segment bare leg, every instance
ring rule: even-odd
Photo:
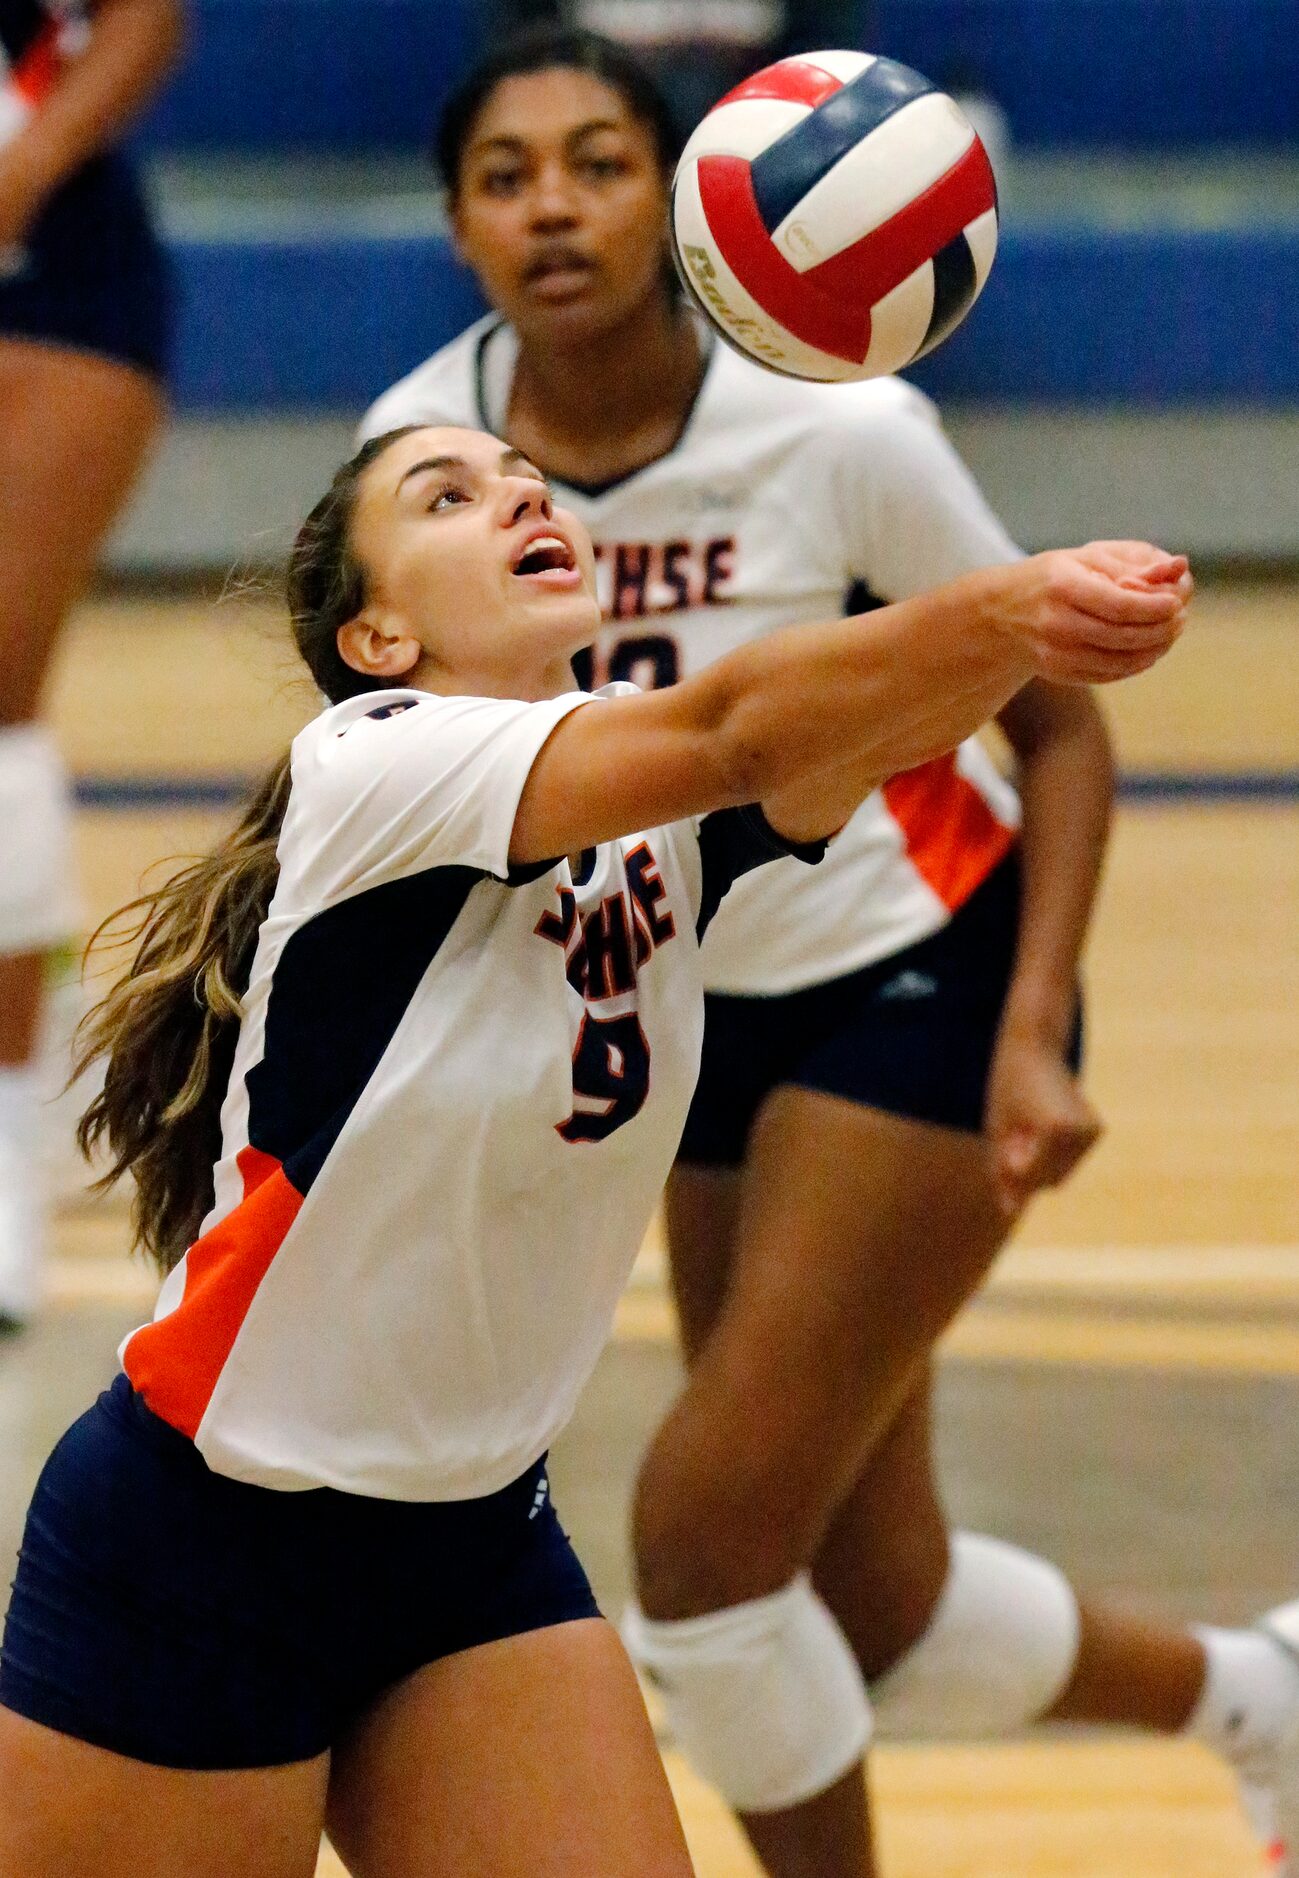
[[[7,338],[0,341],[0,480],[6,495],[0,510],[0,727],[34,720],[59,627],[90,578],[104,539],[130,491],[164,412],[162,396],[154,381],[132,367],[84,353]],[[25,952],[0,959],[0,1064],[18,1064],[30,1057],[40,999],[42,954]]]
[[[162,396],[154,381],[135,368],[74,350],[0,337],[0,674],[0,735],[34,723],[57,631],[90,577],[105,535],[126,498],[163,414]],[[37,1298],[44,1209],[35,1162],[40,1116],[33,1064],[44,985],[46,943],[71,937],[57,928],[66,914],[61,886],[62,819],[57,796],[44,812],[55,817],[50,842],[40,841],[41,871],[24,879],[31,849],[7,844],[7,828],[0,825],[0,1314],[9,1328],[25,1319]],[[24,812],[30,787],[45,804],[51,782],[26,783],[21,768],[14,773],[15,813]],[[27,827],[44,829],[43,816]]]
[[[0,723],[18,724],[35,717],[57,629],[89,580],[105,538],[135,480],[165,410],[156,382],[132,367],[92,355],[8,338],[0,340],[0,467],[6,498],[0,512]]]
[[[1045,1719],[1140,1726],[1171,1734],[1183,1728],[1191,1717],[1204,1686],[1205,1654],[1202,1644],[1192,1634],[1141,1620],[1091,1601],[1080,1602],[1081,1628],[1079,1655],[1072,1678]]]
[[[691,1380],[646,1458],[637,1499],[636,1540],[643,1603],[650,1616],[689,1616],[765,1594],[812,1560],[819,1589],[845,1630],[867,1677],[879,1676],[925,1633],[948,1571],[947,1526],[933,1477],[928,1412],[928,1353],[938,1335],[985,1274],[1006,1231],[989,1186],[983,1142],[796,1089],[781,1089],[763,1110],[743,1176],[685,1167],[675,1171],[669,1196],[669,1234]],[[1088,1606],[1077,1670],[1055,1714],[1177,1729],[1195,1704],[1203,1679],[1203,1653],[1194,1638],[1162,1627],[1131,1624]],[[864,1788],[853,1775],[803,1806],[744,1819],[756,1849],[775,1878],[858,1878],[871,1870]]]
[[[929,1345],[984,1271],[1001,1241],[1005,1226],[988,1192],[981,1144],[954,1133],[912,1124],[802,1089],[781,1088],[769,1099],[756,1126],[743,1179],[683,1166],[674,1173],[669,1199],[669,1229],[686,1345],[698,1351],[687,1386],[646,1457],[637,1494],[635,1536],[642,1605],[652,1617],[687,1617],[776,1591],[814,1557],[835,1512],[892,1422]],[[871,1871],[865,1787],[856,1770],[825,1793],[787,1812],[748,1815],[743,1822],[764,1864],[780,1878],[858,1878]],[[923,1628],[945,1571],[945,1538],[940,1563],[912,1593],[917,1634]],[[720,1231],[710,1230],[709,1209],[719,1200]],[[708,1284],[707,1272],[730,1272],[727,1285]]]
[[[917,1385],[831,1524],[815,1561],[814,1575],[819,1590],[845,1630],[868,1680],[883,1675],[923,1634],[941,1591],[948,1566],[947,1522],[934,1476],[930,1432],[930,1374],[926,1364]],[[1099,1603],[1081,1602],[1079,1658],[1067,1687],[1043,1719],[1122,1724],[1176,1733],[1191,1715],[1204,1683],[1204,1651],[1192,1634],[1120,1614]]]
[[[614,1631],[598,1619],[561,1625],[484,1645],[428,1666],[389,1691],[335,1752],[329,1799],[329,1836],[355,1878],[691,1878],[689,1856],[633,1673]]]
[[[313,1878],[322,1827],[328,1757],[283,1767],[233,1772],[184,1772],[148,1765],[81,1742],[0,1709],[0,1878],[183,1878]]]
[[[948,1522],[940,1500],[932,1462],[928,1363],[922,1362],[919,1379],[829,1526],[815,1559],[813,1572],[815,1584],[845,1630],[868,1682],[884,1674],[924,1634],[943,1588],[950,1562]]]
[[[636,1502],[636,1544],[643,1605],[651,1617],[688,1617],[775,1591],[815,1555],[832,1517],[911,1390],[911,1378],[937,1335],[986,1269],[1005,1232],[988,1188],[980,1142],[953,1132],[909,1123],[819,1093],[782,1087],[767,1101],[754,1131],[735,1226],[730,1281],[715,1324],[643,1466]],[[681,1226],[691,1186],[718,1178],[683,1168],[674,1175],[670,1223]],[[674,1252],[697,1296],[701,1257]]]
[[[40,1015],[45,956],[40,950],[14,954],[0,954],[0,1068],[13,1067],[27,1063],[34,1056]]]

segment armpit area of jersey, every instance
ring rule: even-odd
[[[700,854],[703,873],[703,890],[696,934],[701,940],[724,897],[738,878],[767,863],[794,857],[813,866],[825,857],[828,841],[798,842],[785,837],[772,827],[759,803],[715,812],[702,818],[699,825]]]

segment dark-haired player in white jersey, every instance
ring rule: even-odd
[[[136,1175],[138,1235],[170,1272],[153,1320],[125,1341],[117,1382],[59,1443],[36,1485],[0,1652],[0,1869],[9,1877],[308,1878],[324,1821],[354,1877],[687,1878],[689,1862],[631,1669],[549,1505],[543,1458],[595,1361],[684,1124],[704,1027],[698,940],[736,877],[791,849],[811,862],[881,773],[950,745],[1039,670],[1081,682],[1145,670],[1180,633],[1191,584],[1185,561],[1138,543],[1107,543],[976,575],[880,614],[777,634],[668,691],[577,692],[570,661],[599,623],[590,540],[520,453],[477,431],[399,431],[347,464],[298,537],[289,583],[296,642],[330,707],[302,733],[223,847],[141,903],[135,962],[101,1008],[89,1049],[106,1057],[105,1084],[82,1129]]]
[[[1133,1622],[1076,1592],[1055,1566],[997,1539],[948,1531],[930,1455],[929,1359],[934,1340],[984,1274],[1031,1193],[1064,1177],[1099,1131],[1077,1079],[1077,965],[1104,844],[1111,785],[1108,741],[1091,699],[1043,682],[1020,693],[999,719],[1017,758],[1018,800],[978,743],[884,782],[813,872],[782,862],[741,882],[712,926],[702,957],[709,992],[701,1077],[666,1200],[670,1253],[690,1377],[640,1474],[634,1530],[641,1610],[627,1631],[635,1653],[664,1686],[677,1739],[735,1806],[774,1878],[860,1878],[870,1858],[860,1758],[870,1730],[864,1673],[882,1733],[999,1733],[1047,1716],[1188,1729],[1232,1756],[1267,1842],[1281,1736],[1299,1716],[1299,1674],[1285,1649],[1256,1632],[1190,1631]],[[624,53],[589,35],[542,34],[500,49],[449,104],[437,143],[457,241],[498,310],[382,396],[365,427],[429,420],[489,423],[559,478],[596,541],[604,622],[588,675],[666,686],[790,621],[903,596],[1018,553],[943,435],[929,401],[898,380],[819,388],[769,375],[704,335],[672,288],[663,260],[674,128],[647,77]]]
[[[129,164],[114,147],[164,76],[177,50],[181,0],[0,0],[0,574],[0,1332],[24,1324],[39,1302],[44,1215],[39,1173],[41,1120],[35,1047],[47,953],[70,939],[76,927],[68,790],[52,737],[39,718],[43,682],[60,623],[81,592],[161,421],[170,309],[165,265]]]

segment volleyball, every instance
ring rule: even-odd
[[[997,193],[990,161],[971,123],[953,100],[910,67],[862,52],[830,51],[790,57],[761,70],[724,97],[701,121],[686,145],[673,184],[672,229],[678,267],[689,291],[723,337],[749,357],[785,375],[820,381],[858,380],[898,371],[937,346],[965,318],[990,272],[997,241]]]

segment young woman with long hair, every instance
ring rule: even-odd
[[[667,1193],[665,1221],[689,1380],[642,1466],[633,1519],[639,1608],[628,1621],[632,1651],[662,1687],[676,1737],[738,1810],[774,1878],[861,1878],[871,1859],[861,1757],[870,1729],[865,1677],[882,1732],[988,1734],[1046,1717],[1192,1729],[1247,1775],[1265,1838],[1283,1731],[1299,1719],[1299,1672],[1283,1646],[1255,1632],[1189,1632],[1128,1619],[1074,1589],[1054,1566],[998,1539],[948,1531],[930,1449],[930,1354],[941,1331],[983,1278],[1031,1194],[1066,1177],[1101,1127],[1078,1081],[1078,967],[1110,816],[1111,762],[1102,720],[1086,692],[1034,681],[998,713],[1016,760],[1017,801],[978,743],[891,778],[856,812],[819,870],[781,863],[741,883],[711,928],[703,954],[707,1011],[701,1075]],[[587,675],[669,686],[793,621],[905,596],[1018,553],[945,439],[928,402],[898,380],[825,388],[781,380],[712,341],[674,287],[664,247],[676,133],[661,97],[627,54],[591,35],[542,33],[500,48],[449,102],[436,143],[455,235],[495,311],[378,400],[365,429],[411,421],[482,422],[507,437],[560,482],[596,542],[605,623],[583,663]]]
[[[972,576],[885,612],[773,636],[669,691],[577,692],[569,662],[599,623],[590,540],[524,457],[481,432],[413,429],[371,443],[341,472],[298,536],[289,581],[295,639],[329,706],[298,738],[224,846],[138,906],[138,944],[127,976],[93,1015],[86,1054],[105,1058],[105,1082],[82,1127],[137,1184],[136,1234],[168,1273],[153,1320],[125,1339],[115,1384],[57,1445],[34,1491],[0,1656],[0,1868],[8,1878],[134,1878],[141,1872],[310,1878],[323,1823],[355,1878],[685,1875],[689,1864],[630,1664],[596,1606],[548,1499],[544,1455],[595,1361],[678,1141],[696,1075],[703,1016],[698,939],[734,879],[780,854],[811,862],[881,774],[949,746],[1037,672],[1080,683],[1145,670],[1179,634],[1190,584],[1185,562],[1138,543],[1102,544]]]
[[[126,498],[163,416],[170,309],[166,269],[129,164],[114,147],[164,77],[178,48],[181,0],[0,0],[0,487],[0,946],[0,1330],[24,1324],[39,1302],[45,1208],[39,1176],[41,1109],[35,1054],[47,955],[76,929],[67,787],[52,737],[40,721],[41,692],[58,628],[87,583],[104,539]]]

